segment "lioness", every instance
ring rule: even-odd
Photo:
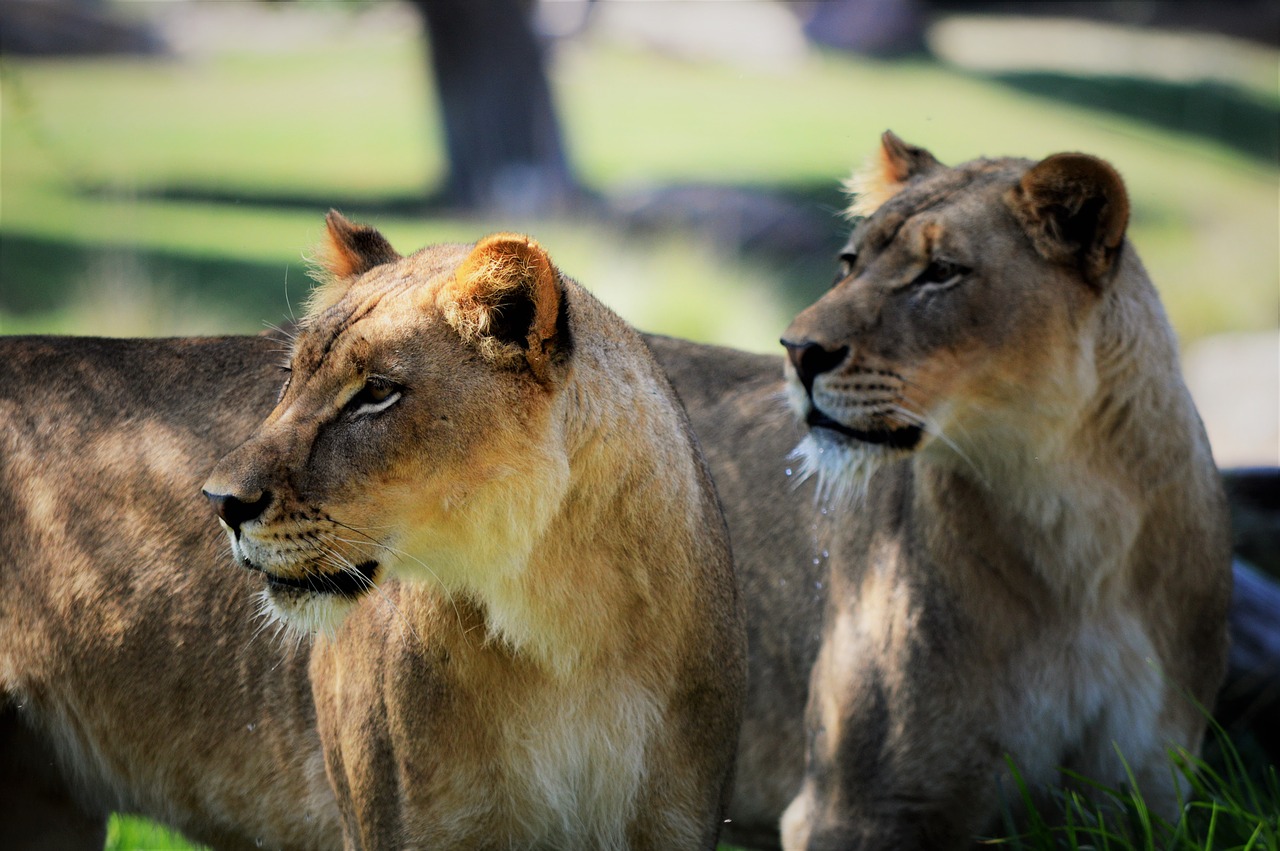
[[[401,259],[375,230],[354,227],[331,213],[332,278],[316,295],[292,348],[290,378],[276,407],[253,437],[220,462],[204,487],[243,566],[266,574],[266,602],[286,620],[323,629],[311,666],[320,733],[349,848],[714,848],[727,798],[745,671],[745,646],[723,519],[686,419],[667,382],[632,329],[558,272],[539,245],[523,237],[495,234],[472,248],[440,245]],[[376,592],[385,605],[354,605]]]
[[[1176,818],[1178,793],[1166,750],[1197,750],[1225,663],[1230,547],[1224,496],[1199,419],[1181,379],[1174,339],[1156,294],[1125,234],[1129,205],[1115,169],[1094,157],[1063,153],[1036,163],[1014,159],[980,160],[947,169],[928,153],[886,133],[878,158],[855,180],[854,227],[831,290],[785,330],[787,395],[803,429],[781,418],[774,398],[781,361],[659,339],[649,341],[681,393],[712,466],[729,521],[751,623],[751,681],[732,816],[740,838],[770,843],[769,826],[789,796],[781,836],[785,849],[956,849],[997,828],[1001,799],[1016,811],[1019,797],[1006,766],[1007,755],[1045,808],[1063,767],[1116,788],[1135,781],[1154,813]],[[816,482],[817,497],[786,494],[797,476]],[[787,721],[798,716],[810,667],[805,730]],[[795,458],[783,461],[784,446],[799,441]]]
[[[634,331],[555,269],[542,248],[524,237],[497,234],[473,246],[435,246],[401,259],[377,232],[329,215],[330,270],[291,346],[288,377],[275,409],[249,434],[246,411],[262,415],[273,360],[265,342],[4,341],[4,457],[0,658],[7,751],[4,847],[101,845],[100,817],[112,808],[143,812],[217,847],[714,848],[727,798],[745,675],[744,637],[724,525],[707,473],[675,395]],[[190,497],[213,456],[242,440],[202,485],[247,572],[227,567],[193,513]],[[310,658],[257,635],[250,604],[255,583],[269,612],[289,623],[321,631]],[[173,374],[194,394],[175,393]],[[22,786],[26,770],[43,782]]]

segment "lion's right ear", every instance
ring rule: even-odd
[[[1040,255],[1050,262],[1078,268],[1086,282],[1100,290],[1114,265],[1125,237],[1130,207],[1123,180],[1113,167],[1103,160],[1085,154],[1063,153],[1050,156],[1031,168],[1009,192],[1006,200],[1011,210],[1022,225]]]
[[[508,365],[525,364],[541,382],[549,381],[556,356],[567,351],[568,341],[562,318],[564,287],[560,274],[543,248],[531,237],[499,232],[482,239],[460,265],[453,280],[442,289],[439,298],[445,318],[464,339],[477,346],[483,355],[496,363]]]
[[[929,151],[906,143],[890,130],[882,133],[880,149],[842,185],[852,201],[844,213],[850,218],[869,216],[900,191],[909,180],[944,167]]]

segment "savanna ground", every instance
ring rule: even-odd
[[[1067,39],[1066,55],[1087,60],[1089,38],[1070,47],[1071,26],[1031,23],[1001,44],[1031,45],[1036,64],[998,63],[980,22],[935,29],[935,47],[954,62],[920,58],[887,63],[817,52],[780,52],[742,36],[732,52],[652,50],[603,25],[558,44],[551,78],[573,166],[598,200],[590,213],[447,218],[419,204],[443,174],[438,115],[415,22],[389,6],[315,3],[284,7],[217,3],[182,51],[168,57],[65,60],[0,59],[0,332],[142,335],[254,332],[289,318],[307,293],[306,253],[320,239],[323,212],[331,206],[380,228],[402,252],[434,241],[470,241],[492,230],[524,230],[537,236],[564,269],[641,328],[768,352],[790,316],[825,288],[842,234],[838,181],[871,151],[886,127],[951,163],[983,155],[1043,156],[1063,149],[1097,153],[1118,166],[1133,195],[1132,238],[1157,283],[1184,345],[1219,333],[1274,330],[1280,323],[1280,140],[1276,52],[1204,36],[1160,42],[1153,61],[1143,35],[1117,30],[1108,49],[1133,61],[1087,69],[1053,67],[1049,36]],[[1275,848],[1275,821],[1239,838],[1212,826],[1208,838],[1135,846],[1081,832],[1067,847]],[[1257,785],[1229,783],[1208,795],[1240,799],[1221,811],[1276,816],[1265,770],[1247,755],[1243,770]],[[116,819],[108,848],[185,848],[178,839],[134,819]],[[653,215],[654,189],[697,184],[694,200]],[[733,28],[735,11],[767,4],[722,4],[725,27]],[[742,27],[767,36],[782,18]],[[758,214],[774,202],[800,216]],[[194,4],[172,4],[163,14],[172,21]],[[784,231],[798,222],[816,232],[790,237]],[[131,14],[156,14],[156,6],[138,4]]]

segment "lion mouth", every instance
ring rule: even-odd
[[[835,420],[814,407],[810,409],[806,417],[806,424],[812,429],[820,428],[829,430],[861,442],[885,446],[892,449],[911,450],[917,447],[923,435],[922,427],[912,425],[888,428],[860,429],[847,426]]]
[[[300,577],[285,577],[263,571],[269,591],[284,590],[319,595],[326,595],[352,599],[363,595],[374,587],[377,570],[379,566],[377,561],[366,561],[354,565],[342,571],[330,573],[309,573]]]

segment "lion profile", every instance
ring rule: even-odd
[[[749,691],[738,763],[731,839],[772,846],[778,817],[785,849],[962,848],[1000,828],[1001,805],[1019,810],[1008,757],[1047,814],[1066,769],[1117,789],[1135,783],[1153,812],[1176,819],[1180,791],[1168,760],[1169,749],[1197,750],[1225,663],[1231,549],[1223,493],[1198,416],[1180,376],[1174,337],[1153,287],[1125,235],[1129,200],[1116,169],[1092,156],[979,160],[948,169],[929,153],[886,133],[881,150],[855,180],[854,225],[832,290],[797,316],[783,335],[789,418],[776,403],[782,360],[656,338],[649,342],[685,401],[715,475],[730,526],[751,628]]]
[[[592,687],[556,687],[558,668],[617,653],[581,644],[610,614],[593,611],[583,587],[645,607],[672,593],[672,631],[695,630],[705,605],[732,635],[738,626],[719,582],[702,602],[667,587],[669,571],[638,573],[630,591],[565,550],[597,527],[565,528],[553,506],[578,506],[586,482],[597,495],[643,491],[655,474],[613,472],[630,439],[651,452],[648,417],[671,400],[630,334],[521,238],[497,238],[474,264],[465,246],[443,246],[403,259],[374,231],[332,220],[331,283],[319,289],[281,401],[278,340],[0,340],[0,847],[100,848],[109,811],[145,813],[217,848],[327,848],[428,834],[437,803],[468,781],[445,771],[492,747],[512,758],[480,764],[471,786],[504,790],[482,802],[486,825],[503,825],[512,812],[565,813],[586,775],[561,770],[625,730],[658,730],[660,706],[685,713],[688,740],[731,747],[723,714],[698,712],[695,698],[736,694],[737,655],[705,633],[677,652],[662,633],[610,666],[588,665]],[[727,511],[750,635],[750,666],[727,834],[743,844],[775,846],[784,810],[787,848],[961,847],[992,826],[1008,753],[1043,800],[1065,767],[1113,783],[1121,752],[1156,813],[1177,796],[1163,756],[1168,745],[1195,750],[1222,667],[1229,574],[1223,498],[1157,297],[1125,235],[1127,196],[1115,170],[1091,156],[981,160],[951,168],[890,135],[860,183],[866,196],[835,287],[788,329],[787,387],[799,418],[778,403],[784,359],[653,337],[648,344],[684,400]],[[424,340],[395,349],[450,389],[429,406],[378,352],[343,334],[395,315],[432,326]],[[408,703],[410,684],[431,703],[498,718],[475,736],[442,735]],[[265,584],[272,612],[325,633],[315,654],[261,635],[255,609]],[[531,527],[563,530],[523,562],[498,557],[478,567],[462,557],[476,542],[507,553]],[[695,674],[717,664],[689,648],[722,648],[715,689],[674,694],[661,658]],[[537,817],[527,822],[539,837],[617,836],[616,824]],[[517,604],[521,576],[584,619],[547,619]],[[623,514],[640,554],[653,532],[689,530],[680,515]],[[199,487],[214,494],[251,572],[233,570]],[[389,421],[417,404],[409,437],[435,449],[409,458],[386,441]],[[680,428],[660,452],[697,481]],[[568,473],[551,448],[557,434],[582,439]],[[664,739],[643,755],[687,761],[678,741]],[[403,500],[405,478],[420,473],[427,500]],[[701,485],[686,514],[701,522],[707,508]],[[376,679],[377,670],[401,670],[403,690]],[[578,568],[556,580],[541,569],[552,562]],[[514,664],[520,653],[543,660],[536,673]],[[432,463],[455,463],[457,481],[442,478]],[[667,813],[640,795],[633,812]],[[438,523],[444,506],[460,512],[457,525]],[[593,800],[627,798],[615,783]]]
[[[498,233],[472,247],[436,246],[400,259],[376,233],[330,214],[329,235],[340,262],[303,321],[292,348],[289,380],[276,407],[253,436],[219,463],[204,486],[240,564],[265,575],[268,604],[286,620],[321,630],[310,665],[319,732],[349,847],[399,847],[714,848],[735,741],[743,649],[726,530],[683,412],[634,332],[558,272],[539,245],[526,237]]]
[[[724,523],[704,464],[674,392],[634,331],[556,269],[544,250],[528,237],[499,233],[471,246],[439,244],[402,258],[378,233],[331,213],[327,272],[289,349],[283,378],[274,340],[107,341],[42,338],[6,340],[2,486],[0,664],[3,789],[5,847],[100,847],[106,812],[122,810],[150,815],[218,848],[714,848],[727,801],[745,670],[744,635]],[[273,641],[254,616],[258,605],[293,629],[318,633],[313,647]],[[198,500],[201,477],[238,569]]]

